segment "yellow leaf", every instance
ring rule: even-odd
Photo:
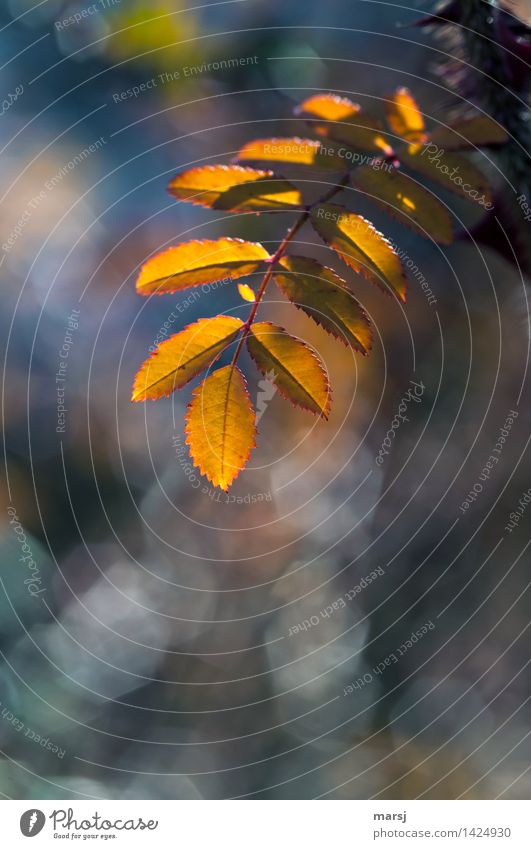
[[[159,398],[181,388],[190,380],[210,365],[229,344],[235,340],[243,324],[241,320],[235,317],[221,315],[214,318],[202,319],[188,326],[179,333],[162,342],[142,366],[136,376],[133,389],[132,400],[137,401]]]
[[[192,241],[172,247],[156,255],[146,262],[142,268],[136,285],[137,291],[141,295],[158,294],[180,291],[189,287],[217,282],[228,279],[235,279],[255,272],[263,261],[269,258],[268,252],[261,244],[230,238],[223,238],[216,240],[204,240]]]
[[[425,132],[425,127],[423,117],[415,100],[407,88],[399,88],[395,92],[390,100],[386,105],[386,112],[389,125],[395,134],[411,142],[419,142],[424,138]]]
[[[258,367],[277,387],[286,398],[302,408],[327,418],[330,410],[331,400],[331,390],[324,366],[319,358],[304,342],[291,336],[282,328],[267,322],[252,324],[247,340],[248,350]]]
[[[386,158],[396,157],[393,149],[388,143],[384,137],[377,135],[374,140],[375,145],[378,151],[381,151]],[[373,160],[374,163],[377,160]],[[381,158],[379,161],[381,162]]]
[[[372,342],[371,326],[368,316],[348,288],[345,282],[333,270],[322,265],[314,259],[295,256],[285,256],[278,262],[282,269],[274,271],[275,280],[288,299],[310,316],[315,322],[339,340],[366,355],[370,349]]]
[[[339,205],[331,204],[320,204],[313,207],[311,214],[312,224],[320,236],[337,252],[344,262],[358,272],[362,273],[370,280],[378,285],[384,292],[389,293],[388,286],[401,301],[405,301],[406,287],[406,277],[399,258],[389,242],[369,221]]]
[[[447,153],[432,142],[424,145],[414,145],[405,150],[400,151],[400,159],[404,165],[425,177],[439,184],[449,191],[465,199],[471,200],[490,208],[491,194],[489,183],[485,175],[473,164],[463,156],[455,153]]]
[[[338,143],[342,143],[350,148],[360,151],[365,151],[384,152],[387,157],[393,155],[393,149],[381,135],[382,130],[377,122],[363,114],[360,115],[357,123],[338,123],[330,125],[326,132],[326,136]],[[353,156],[352,160],[355,165],[357,160]],[[345,158],[349,159],[348,154]]]
[[[439,127],[429,134],[429,140],[445,150],[456,150],[491,145],[499,145],[508,141],[508,135],[502,126],[493,119],[487,116],[479,116],[458,121],[450,127]]]
[[[353,186],[362,190],[372,200],[385,211],[426,238],[430,237],[440,244],[451,244],[453,240],[452,220],[446,207],[432,194],[407,175],[395,169],[389,172],[377,170],[370,166],[362,166],[353,173],[351,179]]]
[[[255,293],[249,285],[240,283],[238,285],[238,291],[243,300],[249,302],[253,302],[257,299],[255,297]]]
[[[187,443],[194,463],[199,469],[214,485],[226,490],[248,462],[251,450],[255,445],[256,426],[255,418],[243,376],[235,366],[229,365],[210,374],[194,392],[193,397],[188,409],[186,424]]]
[[[311,119],[320,118],[329,122],[323,125],[312,120],[312,129],[319,134],[359,150],[372,150],[381,149],[382,139],[379,144],[376,139],[383,129],[381,123],[373,117],[364,113],[359,105],[346,98],[330,94],[324,94],[311,97],[304,101],[296,110],[296,114]]]
[[[323,142],[316,140],[295,137],[290,138],[277,138],[257,139],[246,144],[238,151],[237,159],[241,161],[281,162],[339,170],[345,170],[345,158],[339,156],[337,146],[329,142]]]
[[[308,116],[320,118],[330,121],[335,121],[348,120],[357,115],[360,111],[361,107],[350,100],[350,99],[329,93],[312,96],[303,101],[295,110],[296,114],[304,117]]]
[[[285,179],[277,177],[270,170],[261,170],[233,165],[214,165],[195,168],[179,174],[170,182],[168,189],[178,200],[187,201],[207,207],[228,211],[264,211],[293,206],[300,206],[302,201],[299,191]]]

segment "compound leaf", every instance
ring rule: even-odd
[[[195,240],[171,247],[148,260],[142,268],[136,286],[137,292],[142,295],[171,293],[202,284],[207,284],[227,279],[235,279],[255,272],[263,261],[269,258],[268,252],[261,244],[230,238],[221,238],[217,240]]]
[[[327,418],[330,410],[331,400],[331,390],[323,363],[320,359],[304,342],[291,336],[282,328],[268,322],[261,322],[252,325],[247,340],[248,350],[258,367],[277,387],[286,398],[302,408]]]
[[[369,352],[372,344],[372,336],[370,320],[357,300],[347,287],[345,281],[332,270],[313,259],[296,256],[285,256],[277,263],[281,268],[275,270],[274,277],[277,284],[289,300],[302,310],[331,335],[365,355]]]
[[[453,240],[453,230],[451,217],[445,206],[432,194],[407,175],[395,169],[388,172],[376,171],[372,166],[362,166],[352,174],[351,181],[354,187],[360,189],[383,210],[426,238],[430,237],[440,244],[451,244]]]
[[[161,343],[148,359],[142,365],[135,378],[132,397],[132,401],[140,401],[168,396],[174,391],[181,388],[194,377],[210,365],[229,344],[235,340],[243,324],[241,320],[235,317],[221,315],[214,318],[201,319]]]
[[[378,285],[387,294],[389,286],[401,301],[405,301],[406,289],[406,276],[399,258],[389,242],[369,221],[341,206],[333,204],[321,204],[313,207],[311,214],[312,224],[323,240],[335,250],[347,265],[362,273],[370,280]]]
[[[302,201],[299,191],[285,179],[275,176],[272,171],[255,169],[236,165],[210,165],[192,169],[179,174],[170,182],[168,189],[178,200],[187,201],[210,208],[228,211],[263,211],[274,210],[285,207],[300,206]]]
[[[255,423],[255,416],[243,376],[236,366],[229,365],[213,372],[195,389],[188,410],[185,429],[192,459],[201,472],[215,485],[226,491],[230,485],[247,463],[252,449],[255,445],[256,428]]]

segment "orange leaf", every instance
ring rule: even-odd
[[[386,112],[389,125],[395,134],[411,142],[418,142],[424,139],[425,133],[425,127],[423,117],[415,100],[407,88],[402,87],[396,90],[389,101],[386,105]]]
[[[247,284],[239,283],[237,287],[239,293],[243,300],[250,302],[255,302],[256,298],[254,290]]]
[[[254,414],[243,376],[236,366],[230,365],[217,370],[208,376],[198,388],[194,390],[193,397],[188,409],[186,424],[187,443],[194,463],[199,469],[214,485],[226,491],[232,482],[247,463],[252,449],[255,445],[256,426]]]
[[[463,156],[455,153],[446,153],[435,144],[429,143],[425,145],[414,145],[405,150],[400,151],[400,159],[404,165],[425,177],[439,184],[449,191],[465,199],[474,201],[485,207],[490,209],[491,195],[490,185],[487,178],[476,166]]]
[[[387,157],[393,155],[393,149],[381,135],[382,131],[377,122],[362,113],[357,123],[338,123],[330,125],[325,134],[329,138],[338,143],[342,143],[350,148],[361,151],[383,152]],[[356,164],[356,158],[352,156],[352,162]],[[347,153],[345,158],[350,159]]]
[[[303,101],[295,110],[295,114],[305,117],[307,116],[321,118],[330,121],[340,121],[348,120],[357,115],[360,111],[361,107],[350,100],[350,99],[329,93],[312,96]]]
[[[181,388],[194,377],[210,365],[229,344],[235,340],[243,324],[241,320],[235,317],[220,315],[214,318],[202,319],[189,325],[179,333],[162,342],[142,366],[136,376],[133,389],[132,401],[140,401],[168,396],[174,391]]]
[[[325,145],[321,141],[296,137],[290,138],[277,138],[257,139],[246,144],[238,151],[237,160],[244,161],[282,162],[338,170],[345,170],[345,158],[338,155],[337,146],[330,143]]]
[[[457,121],[450,127],[438,126],[429,136],[429,140],[445,150],[455,150],[493,145],[499,145],[508,141],[508,135],[502,126],[493,119],[487,116],[478,116]]]
[[[430,237],[440,244],[451,244],[453,240],[452,220],[446,207],[432,194],[407,175],[395,169],[389,172],[377,171],[372,166],[362,166],[353,173],[351,179],[353,186],[360,189],[384,211],[426,238]]]
[[[302,310],[329,333],[344,343],[365,354],[371,349],[372,336],[369,318],[344,281],[333,270],[322,265],[314,259],[295,256],[285,256],[279,262],[280,269],[275,270],[274,277],[277,284],[292,303]]]
[[[144,295],[166,293],[180,291],[189,287],[238,278],[255,272],[263,261],[269,258],[268,252],[261,244],[230,238],[222,238],[217,240],[204,240],[192,241],[171,247],[148,260],[142,268],[136,286],[137,292]]]
[[[401,301],[405,301],[406,287],[406,277],[400,260],[389,242],[369,221],[339,205],[331,204],[320,204],[312,208],[311,217],[313,226],[326,243],[336,251],[346,264],[363,274],[387,293],[389,287]]]
[[[345,98],[330,94],[312,96],[303,102],[296,110],[297,114],[307,118],[320,118],[326,120],[327,124],[322,124],[311,121],[312,128],[316,133],[359,150],[381,150],[386,142],[380,137],[383,130],[381,123],[373,117],[364,113],[360,106]],[[387,154],[393,151],[387,146]]]
[[[272,171],[249,168],[236,165],[213,165],[195,168],[179,174],[170,182],[168,189],[178,200],[187,201],[207,207],[230,211],[266,211],[291,206],[300,206],[302,202],[300,194],[296,188],[286,180],[275,176]]]
[[[286,398],[302,408],[327,418],[330,410],[331,400],[331,392],[325,368],[320,359],[304,342],[291,336],[282,328],[267,322],[252,324],[247,340],[248,350],[258,367],[278,388]]]

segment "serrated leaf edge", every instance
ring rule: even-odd
[[[295,401],[273,380],[270,382],[273,382],[284,399],[290,402],[292,406],[301,409],[328,420],[330,414],[332,401],[332,388],[328,376],[321,359],[307,343],[291,334],[284,328],[271,322],[264,321],[258,323],[268,325],[272,327],[277,331],[282,332],[304,345],[316,362],[319,369],[325,380],[327,391],[327,400],[325,410],[318,412]],[[253,335],[252,326],[246,340],[248,352],[260,372],[267,376],[268,372],[257,362],[250,349],[248,344],[249,336]],[[301,385],[301,389],[308,395],[311,394]],[[287,367],[283,366],[284,371],[288,371]],[[254,338],[260,343],[260,341],[256,336]],[[298,381],[294,379],[299,386]],[[276,362],[276,358],[272,357]]]

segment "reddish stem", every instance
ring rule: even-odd
[[[315,202],[307,207],[287,232],[274,255],[267,260],[269,266],[260,285],[254,302],[248,317],[241,329],[241,334],[232,361],[231,366],[235,366],[244,343],[249,333],[260,303],[265,293],[268,284],[271,278],[276,264],[282,257],[290,242],[309,217],[313,207],[328,201],[344,188],[349,178],[349,171],[343,175],[340,181]]]

